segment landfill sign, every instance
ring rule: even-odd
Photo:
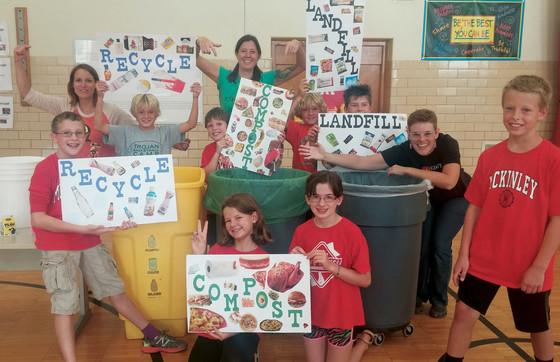
[[[319,115],[319,123],[320,131],[318,137],[318,142],[324,147],[326,152],[338,154],[356,154],[361,156],[365,156],[374,154],[398,144],[404,143],[407,139],[406,128],[406,114],[376,113],[324,113]],[[318,169],[321,170],[327,169],[344,170],[345,168],[338,166],[334,166],[323,161],[318,163]]]

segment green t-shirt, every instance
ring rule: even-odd
[[[232,111],[239,86],[239,81],[240,77],[238,76],[236,82],[230,82],[227,78],[231,71],[221,66],[220,68],[218,81],[217,83],[217,87],[219,91],[219,97],[220,107],[226,111],[230,115]],[[261,75],[260,81],[265,84],[274,85],[275,76],[277,71],[273,70],[271,71],[263,72]]]

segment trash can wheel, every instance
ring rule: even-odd
[[[414,333],[414,326],[412,324],[408,324],[402,331],[402,332],[405,337],[409,337],[410,336]]]
[[[376,333],[374,338],[373,343],[374,344],[377,346],[378,346],[382,345],[385,340],[385,336],[384,333]]]

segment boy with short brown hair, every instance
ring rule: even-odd
[[[462,361],[470,343],[473,328],[480,314],[485,314],[500,285],[508,288],[508,294],[516,328],[530,335],[536,361],[552,361],[554,340],[550,325],[550,312],[549,299],[553,276],[553,261],[556,249],[560,243],[560,149],[537,134],[537,126],[546,116],[551,95],[551,85],[540,77],[532,75],[515,76],[505,87],[502,94],[503,122],[509,134],[508,139],[483,152],[478,161],[475,173],[465,195],[470,204],[466,214],[459,254],[453,273],[454,283],[459,286],[459,300],[456,305],[454,319],[450,330],[446,354],[439,361]]]

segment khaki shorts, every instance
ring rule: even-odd
[[[41,263],[43,270],[43,277],[46,289],[51,296],[51,314],[72,315],[80,311],[79,300],[79,288],[77,283],[78,269],[80,269],[87,285],[97,299],[124,293],[124,284],[118,273],[115,261],[109,254],[105,246],[101,243],[96,246],[85,250],[43,250]]]

